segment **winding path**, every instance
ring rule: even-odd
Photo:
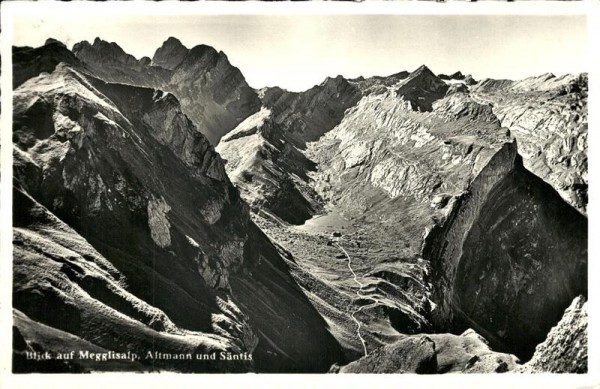
[[[359,298],[364,298],[369,299],[373,301],[373,303],[367,305],[361,306],[351,314],[352,319],[357,323],[357,334],[362,344],[365,357],[368,353],[366,346],[366,342],[362,336],[360,331],[362,324],[355,316],[356,314],[364,309],[374,307],[381,304],[381,302],[373,297],[361,294],[361,291],[364,285],[359,280],[351,265],[351,258],[345,249],[337,242],[334,244],[345,254],[347,261],[347,265],[353,276],[354,281],[360,286],[356,293]]]

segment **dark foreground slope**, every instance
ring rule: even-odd
[[[15,187],[15,264],[14,307],[36,322],[67,332],[102,349],[143,354],[148,350],[170,353],[226,351],[238,355],[253,355],[252,361],[205,361],[189,364],[166,361],[141,360],[142,366],[187,371],[326,371],[332,363],[340,360],[339,346],[327,331],[325,323],[290,276],[278,251],[250,220],[247,207],[228,180],[219,155],[183,113],[175,96],[158,90],[108,83],[85,75],[62,63],[50,74],[42,74],[23,83],[14,93]],[[29,347],[35,347],[24,331],[20,331]],[[105,364],[99,363],[92,368],[104,371]],[[52,351],[52,341],[44,345]]]

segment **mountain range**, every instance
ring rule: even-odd
[[[13,372],[158,371],[201,372],[526,372],[587,372],[587,74],[556,76],[550,74],[519,80],[475,80],[468,74],[437,75],[425,66],[384,77],[358,78],[331,77],[303,92],[290,92],[278,87],[253,89],[224,53],[202,44],[189,49],[172,36],[149,58],[136,59],[115,44],[100,39],[76,43],[71,50],[53,38],[42,47],[13,47],[13,267]],[[30,358],[36,353],[65,354],[73,350],[132,357],[99,361],[92,358]]]

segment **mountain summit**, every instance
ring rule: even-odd
[[[108,82],[145,86],[170,92],[177,97],[185,113],[197,124],[199,129],[214,146],[223,135],[230,131],[245,118],[260,108],[260,102],[254,90],[248,85],[240,71],[229,63],[226,55],[207,45],[199,45],[188,50],[178,39],[170,37],[156,51],[151,61],[146,57],[139,60],[123,51],[116,43],[110,43],[96,38],[93,44],[85,41],[76,44],[72,51],[93,72],[94,76]]]
[[[157,49],[152,58],[152,65],[161,67],[172,70],[180,64],[185,58],[189,51],[177,38],[169,37],[161,46],[161,47]]]

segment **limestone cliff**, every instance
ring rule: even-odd
[[[587,219],[565,202],[553,188],[524,168],[515,142],[505,145],[489,162],[471,183],[467,191],[455,199],[445,222],[434,227],[425,240],[423,258],[430,261],[432,270],[430,275],[433,287],[431,321],[442,330],[460,331],[471,326],[491,341],[495,349],[513,352],[525,360],[530,359],[536,345],[542,341],[552,326],[558,321],[564,310],[578,294],[587,294]]]

